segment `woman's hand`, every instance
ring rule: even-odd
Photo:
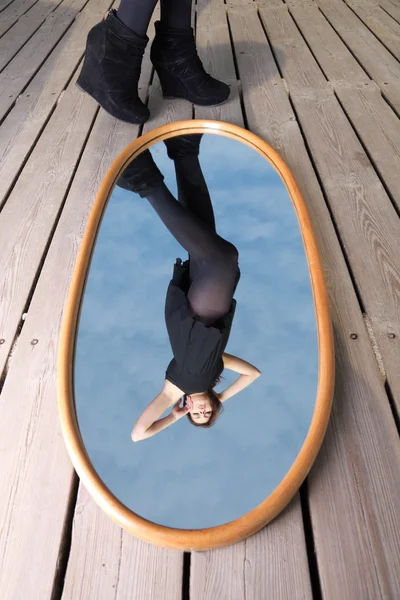
[[[180,418],[189,412],[193,407],[193,401],[188,397],[186,397],[186,400],[184,406],[182,407],[179,406],[181,401],[180,399],[176,402],[171,411],[171,413],[174,417],[176,420]]]

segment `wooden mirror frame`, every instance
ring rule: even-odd
[[[128,532],[143,540],[165,548],[198,551],[222,547],[238,542],[254,534],[279,514],[295,495],[312,466],[322,443],[328,423],[332,404],[334,383],[334,345],[327,291],[321,263],[311,222],[305,202],[288,167],[273,148],[257,136],[240,127],[219,121],[197,120],[176,122],[156,128],[135,140],[124,149],[114,161],[106,174],[91,210],[78,255],[66,305],[60,334],[57,383],[58,389],[58,404],[62,430],[68,452],[78,476],[97,504],[119,525]],[[290,469],[276,489],[261,503],[245,515],[231,522],[211,528],[191,530],[172,528],[156,524],[137,515],[117,499],[101,480],[90,460],[80,433],[76,415],[73,386],[73,362],[79,314],[87,276],[97,235],[105,208],[117,180],[129,162],[141,152],[157,142],[177,135],[207,133],[220,135],[237,140],[254,149],[268,161],[279,174],[288,192],[297,215],[309,269],[317,324],[319,373],[315,408],[308,433],[301,449]]]

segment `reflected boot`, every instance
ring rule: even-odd
[[[189,134],[187,135],[180,135],[164,140],[164,144],[166,145],[169,158],[173,160],[180,160],[190,156],[198,156],[199,152],[200,142],[203,134]]]
[[[160,186],[164,182],[164,177],[158,168],[152,157],[151,152],[147,149],[132,161],[126,168],[116,183],[120,187],[127,190],[138,193],[142,197],[146,197],[151,190]]]
[[[180,98],[185,99],[197,105],[212,106],[220,104],[226,101],[230,93],[230,89],[228,85],[215,79],[206,73],[197,52],[192,28],[182,29],[165,29],[159,21],[155,23],[156,34],[152,44],[150,56],[160,81],[164,98]]]
[[[138,95],[138,84],[144,51],[148,41],[147,35],[142,38],[134,33],[117,18],[115,10],[110,10],[106,19],[99,23],[90,30],[88,35],[84,63],[77,82],[78,87],[94,98],[107,113],[120,120],[134,124],[142,124],[150,117],[149,109],[143,104]]]

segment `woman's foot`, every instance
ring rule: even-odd
[[[182,29],[166,29],[159,21],[155,23],[156,34],[151,47],[151,60],[159,77],[164,98],[182,98],[198,105],[211,106],[220,104],[226,101],[230,93],[229,85],[215,79],[206,73],[197,52],[192,28]]]
[[[147,197],[149,192],[162,184],[164,180],[164,177],[155,163],[149,150],[145,150],[128,165],[116,183],[120,187],[127,190],[138,193],[142,197]]]
[[[91,29],[88,35],[84,63],[77,82],[78,87],[94,98],[106,112],[123,121],[135,124],[142,124],[150,117],[149,109],[143,104],[138,95],[138,84],[144,51],[148,41],[147,36],[143,37],[138,36],[119,20],[115,10],[110,10],[106,19],[99,23]]]

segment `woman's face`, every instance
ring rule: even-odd
[[[187,395],[187,399],[191,399],[193,405],[190,411],[191,416],[194,422],[201,424],[207,423],[212,415],[212,406],[207,392]]]

